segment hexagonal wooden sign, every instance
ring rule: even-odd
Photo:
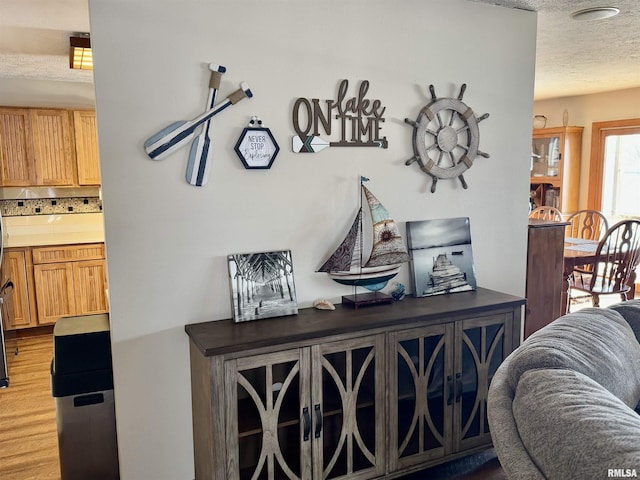
[[[279,151],[279,147],[273,136],[268,128],[258,127],[249,127],[244,128],[234,148],[246,169],[270,169]]]

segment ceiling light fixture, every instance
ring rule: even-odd
[[[69,64],[71,69],[76,69],[93,70],[93,63],[92,52],[90,42],[90,37],[88,33],[84,34],[78,34],[70,37],[70,43]]]
[[[617,15],[621,12],[618,8],[614,7],[595,7],[577,11],[571,14],[572,19],[581,21],[600,20],[612,17]]]

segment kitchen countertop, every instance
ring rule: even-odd
[[[103,213],[87,213],[84,214],[41,215],[8,217],[3,218],[5,234],[4,248],[16,247],[39,246],[104,242]]]

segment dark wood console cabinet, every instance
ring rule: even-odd
[[[297,315],[237,324],[227,320],[185,326],[190,342],[195,469],[197,479],[355,479],[392,478],[491,447],[486,414],[487,388],[499,364],[520,343],[522,298],[480,288],[475,291],[423,298],[409,297],[389,305],[354,310],[338,305],[335,311],[301,309]]]

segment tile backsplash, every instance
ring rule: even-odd
[[[72,197],[50,198],[33,198],[11,199],[0,200],[0,211],[3,217],[17,216],[38,215],[64,214],[85,213],[98,213],[102,212],[102,200],[97,196],[93,197]]]

